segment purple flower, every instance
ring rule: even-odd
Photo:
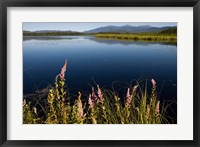
[[[97,97],[94,90],[94,87],[92,87],[92,91],[91,98],[93,101],[97,101]]]
[[[90,94],[88,98],[88,100],[89,108],[93,108],[94,105],[91,94]]]
[[[97,89],[99,90],[97,92],[99,99],[100,97],[100,101],[104,100],[103,99],[103,95],[99,86],[100,85],[97,85]]]
[[[61,79],[64,79],[65,78],[65,74],[67,65],[67,60],[66,60],[64,65],[63,66],[61,70],[61,73],[59,75]]]
[[[132,99],[130,93],[130,88],[127,89],[126,98],[126,103],[128,107],[130,107]]]
[[[126,98],[127,100],[130,99],[131,95],[130,94],[130,88],[127,89]]]
[[[151,79],[152,84],[155,89],[156,86],[156,81],[153,79]]]

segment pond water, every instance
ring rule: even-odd
[[[52,85],[56,76],[60,71],[66,59],[68,60],[66,75],[66,81],[70,92],[87,91],[91,91],[91,85],[99,84],[102,87],[112,88],[111,87],[113,83],[120,83],[124,86],[128,86],[124,83],[130,83],[131,80],[144,80],[148,78],[149,82],[152,78],[156,80],[158,89],[160,94],[160,97],[164,99],[176,99],[177,95],[177,46],[175,45],[152,42],[141,42],[100,39],[90,36],[57,36],[55,37],[24,37],[23,44],[23,86],[24,94],[33,93],[37,90],[45,88],[49,85]]]

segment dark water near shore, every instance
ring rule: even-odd
[[[157,82],[158,91],[161,99],[176,100],[177,94],[177,46],[168,44],[152,42],[142,42],[124,41],[103,39],[99,39],[89,36],[65,36],[59,37],[24,37],[23,46],[23,86],[24,94],[33,93],[37,90],[45,88],[49,85],[54,83],[55,76],[59,73],[66,58],[68,61],[66,76],[67,85],[71,92],[84,91],[91,91],[91,85],[99,84],[102,87],[110,88],[114,81],[120,81],[126,83],[130,83],[131,80],[149,79],[154,78]],[[120,83],[124,86],[128,85]]]

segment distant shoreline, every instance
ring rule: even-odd
[[[83,35],[31,35],[33,36],[27,35],[26,36],[24,35],[23,37],[51,37],[55,39],[58,39],[55,37],[70,36],[92,36],[98,39],[107,39],[112,40],[129,41],[137,41],[154,42],[160,42],[165,43],[176,44],[177,42],[177,36],[175,35],[168,36],[166,35],[155,35],[157,36],[149,35],[143,35],[139,34],[141,35],[135,34],[91,34],[93,35],[89,34],[83,34],[85,35],[81,34]]]
[[[149,41],[162,42],[177,43],[177,36],[173,35],[151,35],[135,34],[96,34],[98,35],[94,35],[98,38],[112,39],[119,40],[125,40],[130,41],[128,40],[137,41]]]
[[[24,38],[26,36],[33,36],[31,37],[42,36],[46,37],[51,36],[93,36],[97,38],[112,39],[118,40],[135,41],[148,41],[162,42],[173,43],[177,43],[177,28],[170,28],[165,30],[154,32],[140,32],[136,33],[130,32],[104,32],[92,33],[67,31],[58,31],[40,32],[30,32],[24,31],[23,34]]]

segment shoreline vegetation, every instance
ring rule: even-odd
[[[143,32],[139,33],[121,32],[105,32],[91,33],[87,33],[68,31],[62,31],[44,32],[35,32],[23,31],[23,36],[93,36],[97,38],[110,39],[122,40],[131,41],[150,41],[159,42],[174,43],[172,44],[177,43],[177,28],[170,28],[165,30],[154,32]]]
[[[175,43],[177,42],[177,38],[176,36],[164,35],[158,35],[160,34],[156,35],[146,34],[147,35],[143,34],[105,34],[101,33],[103,34],[96,34],[95,36],[98,38],[116,39],[119,40],[125,40],[140,41],[151,41],[160,42]]]
[[[173,118],[171,118],[167,112],[167,110],[171,105],[159,101],[156,90],[157,88],[155,79],[151,79],[151,90],[150,94],[147,89],[147,83],[140,83],[136,82],[134,86],[129,86],[126,90],[124,97],[119,97],[116,91],[107,90],[102,88],[98,85],[96,85],[96,88],[92,87],[91,93],[83,94],[81,91],[77,94],[75,99],[70,95],[66,89],[66,81],[65,74],[67,67],[67,60],[62,68],[60,73],[56,76],[54,86],[50,87],[48,90],[47,96],[43,99],[37,99],[37,101],[33,103],[33,98],[30,97],[29,99],[25,98],[23,100],[23,124],[166,124],[173,123]]]

